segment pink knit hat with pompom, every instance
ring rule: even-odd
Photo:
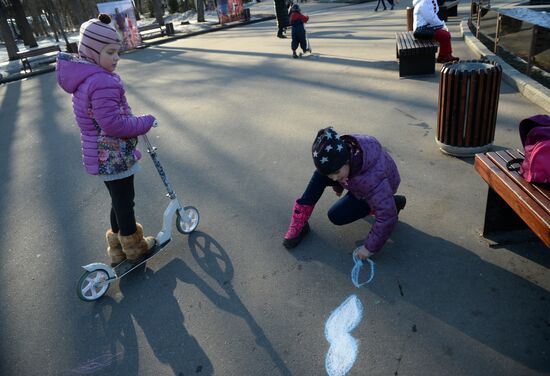
[[[94,62],[99,65],[99,59],[101,51],[106,44],[120,44],[119,36],[114,27],[110,25],[111,19],[109,15],[105,14],[100,14],[97,19],[91,19],[82,24],[80,28],[80,38],[78,50],[79,55],[84,58]]]

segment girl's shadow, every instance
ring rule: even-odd
[[[234,268],[228,255],[218,242],[210,236],[199,231],[195,231],[188,237],[188,243],[193,256],[198,264],[210,277],[217,282],[220,288],[224,291],[225,296],[219,294],[209,285],[188,267],[180,270],[183,280],[194,285],[218,307],[223,310],[234,315],[242,317],[256,338],[256,343],[263,348],[270,357],[275,367],[281,375],[291,375],[284,362],[274,348],[262,329],[243,303],[235,291],[231,283],[234,273]]]

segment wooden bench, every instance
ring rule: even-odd
[[[525,181],[518,172],[510,171],[505,164],[513,158],[524,158],[520,151],[508,150],[494,152],[476,154],[474,166],[476,170],[489,186],[483,233],[484,237],[499,232],[522,229],[528,226],[543,242],[550,249],[550,184],[532,184]]]
[[[55,52],[56,54],[61,51],[59,45],[52,45],[50,46],[33,48],[29,50],[17,52],[17,56],[21,61],[23,65],[23,68],[25,72],[29,71],[32,72],[32,69],[29,58],[34,57],[40,56],[44,57],[44,56]],[[41,59],[33,59],[33,61],[39,60]]]
[[[439,7],[438,18],[444,21],[447,21],[449,16],[457,17],[457,10],[459,2],[459,0],[454,0],[452,1],[445,1],[442,6],[441,4]]]
[[[431,74],[435,73],[435,54],[438,48],[438,42],[431,40],[418,40],[414,38],[412,30],[405,32],[400,32],[396,33],[396,54],[399,61],[399,77],[414,75]]]
[[[142,40],[154,38],[160,35],[160,36],[164,36],[165,35],[165,31],[162,26],[156,23],[152,24],[138,27],[138,31]]]

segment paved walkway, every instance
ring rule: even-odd
[[[96,303],[80,303],[74,291],[84,264],[105,260],[103,234],[108,225],[109,204],[102,183],[84,173],[81,165],[79,132],[75,127],[70,98],[57,86],[53,72],[0,86],[0,218],[2,251],[0,255],[0,375],[284,375],[315,376],[324,374],[324,362],[329,346],[323,333],[329,314],[354,293],[364,306],[363,318],[351,334],[359,340],[359,353],[349,375],[427,375],[490,376],[545,375],[549,373],[550,252],[537,240],[495,244],[480,237],[488,187],[473,169],[471,158],[459,159],[443,155],[435,145],[438,75],[399,79],[396,59],[394,32],[405,29],[404,2],[397,11],[373,13],[374,3],[319,9],[305,3],[304,10],[312,16],[308,29],[315,55],[292,60],[288,40],[277,39],[274,20],[179,40],[127,54],[119,67],[133,111],[155,113],[161,125],[149,133],[182,203],[196,206],[202,215],[198,231],[188,237],[176,233],[167,248],[142,271],[125,278]],[[376,259],[376,279],[365,288],[357,289],[350,283],[351,251],[367,232],[371,223],[363,220],[341,228],[330,224],[325,214],[336,197],[327,190],[310,220],[312,231],[299,247],[290,253],[281,246],[294,198],[301,193],[313,169],[309,148],[317,130],[329,124],[348,133],[368,133],[377,137],[395,159],[403,179],[399,191],[409,202],[382,253]],[[521,119],[542,111],[506,84],[502,84],[494,148],[520,147],[517,125]],[[149,234],[158,230],[166,201],[160,180],[146,155],[142,162],[143,171],[136,176],[137,216]],[[457,55],[466,58],[475,56],[461,40],[458,19],[449,22]]]

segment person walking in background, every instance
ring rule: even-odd
[[[290,23],[292,27],[292,36],[291,47],[293,55],[293,59],[298,57],[296,51],[299,45],[304,53],[309,52],[311,53],[311,48],[308,46],[304,24],[308,22],[310,16],[303,15],[301,12],[300,6],[297,4],[292,5],[289,18],[290,18]]]
[[[385,1],[383,0],[378,0],[377,4],[375,8],[376,13],[377,12],[380,5],[381,3],[383,7],[383,10],[386,10],[387,9],[385,3]]]
[[[284,34],[285,29],[290,26],[289,16],[289,0],[274,0],[274,3],[276,14],[278,30],[277,35],[278,38],[287,38]]]
[[[439,44],[439,53],[437,59],[437,63],[444,63],[460,60],[452,55],[451,35],[447,29],[444,21],[440,20],[437,14],[440,9],[436,0],[413,0],[414,11],[413,16],[413,27],[415,32],[419,29],[424,29],[433,32],[433,37]]]

